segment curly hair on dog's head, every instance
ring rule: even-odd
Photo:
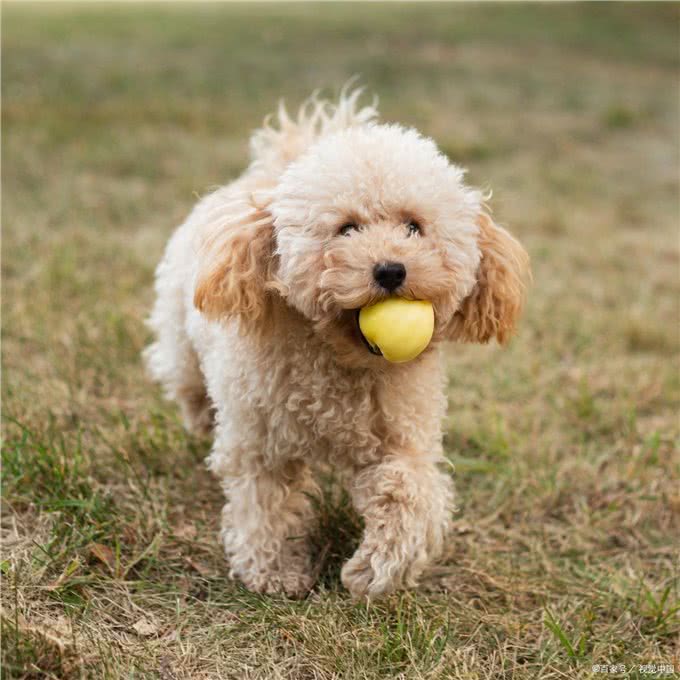
[[[216,412],[216,441],[210,464],[224,482],[229,502],[225,511],[225,545],[234,573],[255,589],[294,592],[308,587],[305,548],[293,554],[281,542],[292,530],[307,534],[309,508],[293,490],[308,477],[297,468],[335,452],[333,461],[349,472],[349,488],[367,523],[365,541],[343,571],[343,580],[354,594],[377,594],[413,581],[428,559],[441,549],[451,484],[434,466],[441,451],[442,394],[427,403],[426,392],[441,391],[441,370],[435,359],[443,340],[504,343],[512,333],[521,308],[529,261],[522,246],[487,214],[480,191],[465,185],[463,169],[450,163],[433,142],[412,129],[378,123],[374,106],[357,107],[357,92],[343,94],[336,106],[313,97],[294,120],[280,107],[277,128],[267,124],[252,137],[252,164],[239,179],[204,199],[172,239],[157,275],[158,300],[150,323],[159,336],[147,355],[152,373],[180,403],[189,426],[209,428]],[[357,326],[357,310],[394,295],[433,303],[435,325],[433,340],[422,356],[405,366],[394,366],[368,351]],[[255,501],[250,514],[268,523],[269,531],[234,528],[234,516],[246,517],[243,501],[244,469],[257,490],[258,474],[288,489],[270,508],[270,499]],[[389,481],[397,465],[411,470],[392,479],[410,488],[407,505],[415,519],[410,525]],[[371,520],[378,502],[394,508],[383,521],[383,542]],[[257,434],[241,432],[245,424],[233,415],[246,404],[256,416],[250,423]],[[397,272],[388,285],[378,279],[375,269],[389,265]],[[365,422],[353,418],[352,400],[362,403],[368,412]],[[392,501],[379,501],[382,486]],[[238,361],[241,369],[223,367],[230,361]],[[256,449],[242,452],[244,439]],[[437,493],[442,503],[423,498]]]

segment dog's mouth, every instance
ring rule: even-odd
[[[360,327],[359,320],[360,309],[356,309],[354,315],[355,328],[363,344],[368,350],[372,354],[378,356],[383,356],[381,350],[376,346],[370,343],[366,338],[362,332]]]

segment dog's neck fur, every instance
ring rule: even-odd
[[[407,382],[411,373],[417,373],[420,365],[432,353],[438,353],[440,343],[434,342],[417,358],[405,364],[391,364],[383,358],[372,354],[361,341],[354,317],[354,311],[343,312],[336,317],[311,320],[304,316],[301,312],[287,304],[276,292],[271,292],[269,298],[266,315],[253,324],[242,323],[243,332],[253,338],[263,353],[273,352],[283,338],[289,339],[294,338],[298,346],[309,346],[315,355],[325,355],[329,363],[348,376],[358,373],[362,375],[369,373],[378,378],[384,375],[397,374]]]

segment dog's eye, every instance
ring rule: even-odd
[[[353,231],[359,231],[360,229],[358,225],[350,222],[345,224],[338,229],[338,234],[342,236],[350,236]]]
[[[412,219],[407,226],[407,234],[409,237],[421,234],[421,228],[418,222]]]

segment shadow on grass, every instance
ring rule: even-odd
[[[363,529],[363,522],[352,506],[349,495],[332,475],[326,475],[321,480],[322,495],[310,498],[318,521],[310,538],[312,547],[312,561],[317,577],[316,589],[321,588],[332,590],[341,589],[340,572],[343,564],[352,555],[359,543]]]

